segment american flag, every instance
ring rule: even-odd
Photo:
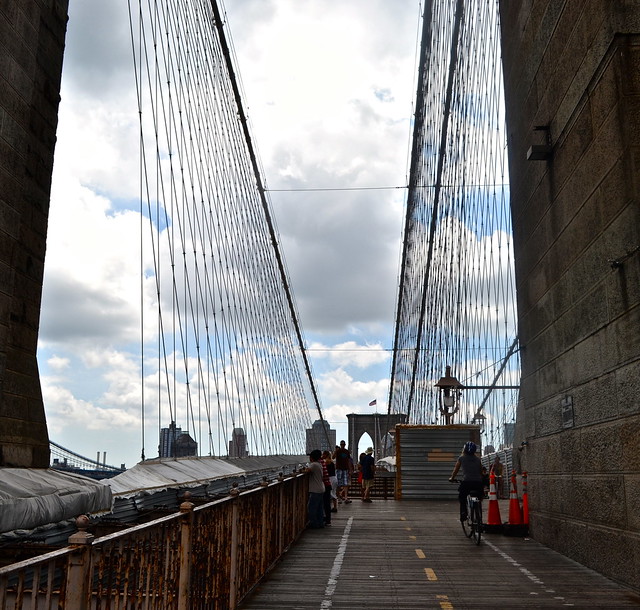
[[[377,399],[375,399],[369,403],[369,406],[375,406],[377,403]]]

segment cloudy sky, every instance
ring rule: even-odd
[[[346,436],[346,413],[371,412],[368,403],[376,398],[378,412],[386,412],[398,271],[413,105],[420,2],[411,0],[321,0],[226,0],[225,7],[244,91],[245,106],[259,153],[326,418],[341,438]],[[137,114],[126,1],[83,0],[71,2],[53,183],[39,350],[39,361],[50,439],[89,458],[106,451],[108,463],[132,465],[140,460],[141,436],[139,349],[139,252]],[[153,425],[145,441],[147,458],[158,454]]]

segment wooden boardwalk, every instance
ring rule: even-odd
[[[376,500],[368,505],[355,498],[352,504],[340,506],[331,526],[318,530],[307,530],[241,607],[245,610],[294,609],[375,610],[444,609],[519,608],[640,608],[640,595],[527,538],[490,534],[484,536],[480,546],[465,538],[456,519],[457,505],[456,501]],[[508,515],[508,501],[500,501],[503,519]]]

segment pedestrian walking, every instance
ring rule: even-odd
[[[338,487],[336,472],[336,465],[332,458],[331,452],[326,449],[323,453],[323,458],[325,462],[329,476],[330,484],[331,484],[330,499],[331,506],[330,513],[337,513],[338,501],[337,491]]]
[[[503,466],[498,455],[497,454],[489,472],[493,472],[496,478],[496,489],[498,498],[504,498],[504,470]]]
[[[308,513],[309,527],[315,529],[324,527],[323,494],[324,496],[325,486],[323,480],[323,470],[321,462],[321,451],[318,448],[309,454],[310,462],[307,470],[310,474],[309,481]]]
[[[374,480],[376,466],[375,465],[375,460],[373,456],[373,448],[370,446],[360,460],[360,469],[362,476],[362,501],[368,503],[372,502],[370,495]]]
[[[324,487],[323,498],[323,503],[324,525],[331,525],[331,482],[324,454],[329,452],[324,452],[321,457],[320,462],[322,466],[323,475],[322,473]]]
[[[350,482],[350,478],[353,471],[353,462],[350,450],[346,448],[346,442],[342,440],[339,447],[336,450],[335,456],[337,481],[338,483],[338,497],[346,504],[352,503],[348,496],[348,490]]]

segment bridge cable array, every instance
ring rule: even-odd
[[[508,169],[497,2],[474,0],[435,0],[425,8],[407,204],[397,307],[388,413],[405,413],[412,424],[446,424],[435,384],[450,364],[455,377],[466,387],[459,396],[458,410],[449,423],[482,423],[486,443],[497,446],[504,442],[505,431],[515,418],[520,370],[518,354],[512,235],[509,201]]]
[[[218,8],[209,0],[176,0],[164,3],[128,0],[140,130],[141,273],[143,412],[156,415],[158,430],[172,422],[186,422],[186,430],[198,443],[200,455],[228,455],[229,440],[243,438],[243,446],[231,448],[232,455],[262,455],[304,453],[305,430],[310,427],[312,408],[322,416],[285,267],[279,251],[278,240],[244,115]]]

